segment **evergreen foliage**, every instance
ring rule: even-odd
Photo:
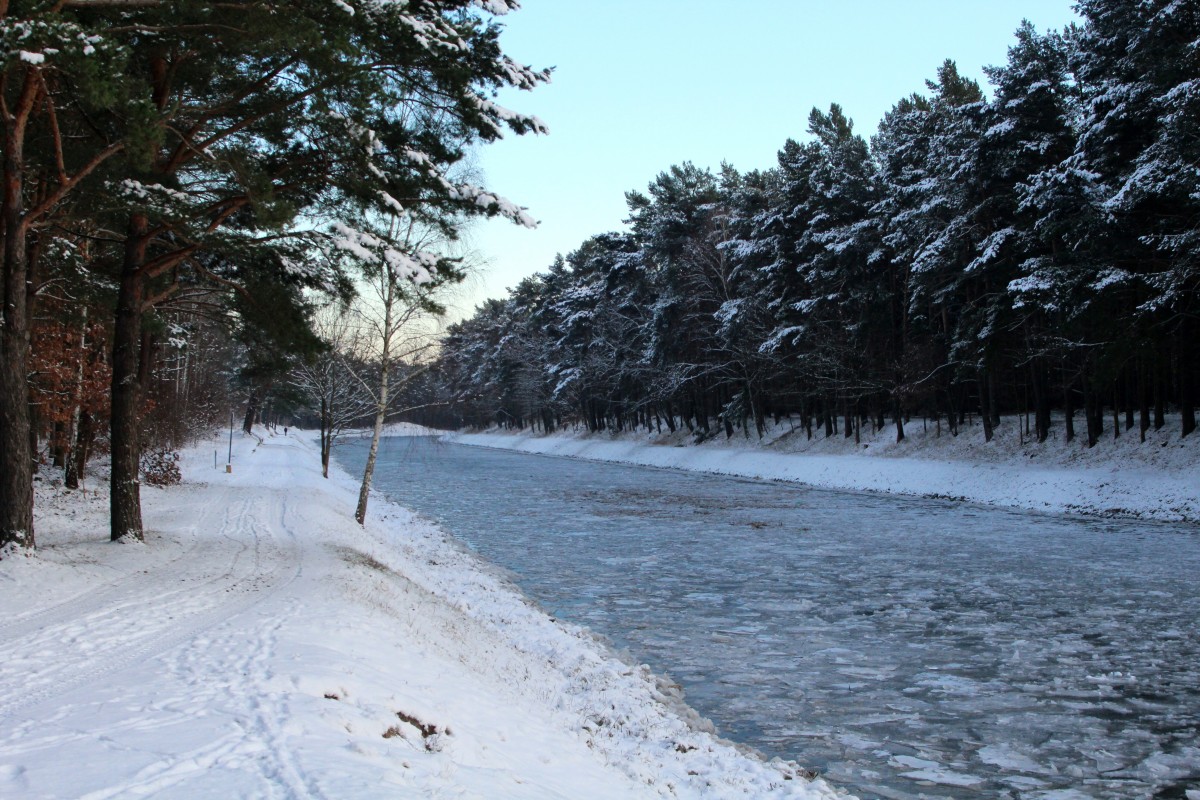
[[[1018,29],[1004,65],[988,68],[991,97],[947,60],[922,92],[899,100],[867,144],[838,105],[810,114],[807,138],[784,143],[773,171],[741,174],[726,164],[718,176],[687,163],[661,173],[644,193],[628,193],[630,233],[600,235],[451,330],[439,368],[447,397],[457,402],[454,424],[554,427],[573,420],[593,430],[684,426],[698,437],[762,430],[768,416],[799,415],[808,434],[854,436],[862,425],[894,424],[899,439],[913,414],[938,419],[955,435],[968,415],[978,415],[990,440],[1005,414],[1025,413],[1037,442],[1051,437],[1052,410],[1066,412],[1062,435],[1072,440],[1081,407],[1088,445],[1097,444],[1112,410],[1111,433],[1162,426],[1168,405],[1180,410],[1184,436],[1194,431],[1198,358],[1200,147],[1200,16],[1192,2],[1083,0],[1081,27],[1041,34],[1026,22]]]

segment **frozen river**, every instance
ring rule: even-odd
[[[684,687],[689,704],[716,723],[723,736],[808,766],[864,798],[1200,798],[1200,530],[1193,526],[1043,516],[939,501],[808,489],[800,486],[496,451],[413,438],[384,439],[375,485],[393,499],[438,520],[472,549],[512,572],[521,588],[554,615],[589,627]],[[351,471],[360,470],[366,444],[341,446],[337,456]]]

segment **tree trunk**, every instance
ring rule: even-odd
[[[1146,439],[1146,434],[1150,427],[1149,380],[1151,373],[1147,366],[1144,355],[1138,358],[1137,379],[1137,388],[1139,411],[1139,421],[1140,441],[1144,443]]]
[[[1031,380],[1034,398],[1036,439],[1038,443],[1044,443],[1049,437],[1051,422],[1049,394],[1046,371],[1040,360],[1035,358],[1030,364],[1031,372]]]
[[[1082,383],[1085,419],[1087,431],[1088,448],[1092,448],[1096,445],[1103,430],[1097,422],[1102,422],[1101,412],[1094,391],[1090,385],[1090,377],[1085,374],[1082,378]]]
[[[113,541],[129,536],[143,540],[143,528],[140,504],[138,422],[140,355],[142,314],[143,272],[148,241],[148,218],[143,214],[131,214],[129,232],[126,243],[116,310],[112,364],[112,406],[110,428],[112,466],[110,509],[110,536]]]
[[[1124,391],[1125,425],[1126,432],[1130,430],[1134,427],[1134,394],[1136,383],[1136,359],[1132,365],[1126,368],[1123,381]]]
[[[360,525],[364,525],[373,473],[389,400],[388,396],[391,340],[393,332],[392,324],[396,292],[394,285],[389,277],[384,300],[384,315],[383,338],[381,352],[381,374],[376,406],[373,435],[365,467],[355,514],[355,519]]]
[[[372,439],[365,467],[355,514],[355,519],[360,525],[364,525],[367,509],[370,489],[383,427],[386,414],[386,403],[381,402],[376,413]],[[381,394],[386,400],[386,371],[382,382],[383,390]]]
[[[85,367],[87,340],[87,308],[85,305],[81,310],[79,349],[75,380],[75,384],[72,391],[72,411],[69,426],[66,435],[66,461],[64,465],[64,478],[67,488],[78,488],[79,471],[74,465],[80,437],[79,435],[82,413],[82,391]]]
[[[19,103],[8,109],[4,123],[2,219],[3,233],[3,283],[0,287],[0,445],[0,549],[12,545],[31,549],[35,546],[32,490],[33,462],[29,454],[28,440],[30,428],[28,400],[29,329],[27,313],[27,269],[26,228],[22,213],[24,197],[24,161],[23,148],[27,122],[38,93],[36,77],[28,67]]]
[[[1194,380],[1196,369],[1194,358],[1196,350],[1192,326],[1185,321],[1181,327],[1178,338],[1179,344],[1178,372],[1179,400],[1181,415],[1181,435],[1185,437],[1194,432],[1197,426],[1194,390]]]
[[[78,489],[81,481],[85,477],[86,464],[90,451],[94,431],[91,414],[84,410],[80,410],[76,428],[77,432],[67,465],[64,481],[67,488]]]
[[[324,395],[321,399],[320,424],[320,455],[323,477],[328,479],[328,469],[332,440],[332,411],[329,400]]]
[[[764,437],[766,430],[766,409],[764,403],[764,396],[762,391],[757,391],[752,396],[752,404],[757,433],[759,440]]]
[[[29,456],[31,473],[36,475],[40,472],[39,433],[41,423],[38,405],[32,401],[32,391],[27,402],[29,425],[26,445]]]
[[[52,466],[59,469],[64,469],[67,455],[67,427],[61,422],[56,421],[51,425],[50,444],[50,457]]]
[[[980,409],[980,417],[984,428],[985,442],[990,442],[994,434],[993,422],[994,418],[990,407],[991,395],[989,388],[990,378],[988,368],[985,366],[980,368],[978,379],[978,389]]]
[[[1119,384],[1114,380],[1113,389],[1113,399],[1114,403],[1113,408],[1114,440],[1119,439],[1120,433],[1120,412],[1119,408],[1120,404]]]
[[[24,317],[24,270],[14,270],[10,261],[7,267],[2,329],[0,333],[0,548],[12,544],[33,549],[35,543],[34,537],[32,495],[33,463],[29,449],[30,422],[26,380],[29,350]],[[6,251],[6,260],[12,253]]]
[[[1065,386],[1064,391],[1065,440],[1069,445],[1075,438],[1074,416],[1075,412],[1072,382],[1068,381]]]
[[[261,401],[258,388],[254,386],[251,390],[247,403],[247,407],[243,422],[243,430],[245,434],[251,434],[253,426],[258,417],[259,412],[259,408]]]
[[[1165,406],[1166,402],[1164,385],[1165,379],[1163,375],[1163,359],[1161,347],[1157,347],[1155,356],[1153,374],[1154,396],[1154,428],[1157,432],[1165,426]]]
[[[999,411],[999,405],[996,399],[995,377],[994,370],[989,367],[986,371],[987,377],[988,408],[991,416],[991,422],[993,430],[1001,425],[1001,421]]]

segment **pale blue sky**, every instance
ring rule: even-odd
[[[864,136],[872,134],[880,118],[898,99],[923,88],[945,58],[954,58],[962,72],[986,83],[982,65],[1002,63],[1021,19],[1029,19],[1040,30],[1059,28],[1076,19],[1069,0],[681,0],[522,0],[522,9],[505,18],[504,50],[516,60],[538,67],[556,66],[552,83],[533,92],[502,94],[501,104],[540,117],[550,126],[548,137],[513,136],[482,149],[477,158],[488,188],[527,207],[541,225],[532,231],[497,220],[476,224],[470,242],[486,263],[462,293],[453,316],[461,316],[487,297],[499,297],[526,275],[547,269],[557,252],[570,253],[590,235],[624,228],[626,190],[642,190],[659,172],[684,160],[716,170],[724,159],[741,170],[772,167],[786,138],[804,139],[809,110],[839,102]]]

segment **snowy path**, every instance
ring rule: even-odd
[[[272,794],[272,787],[284,787],[284,795],[309,796],[319,794],[273,741],[279,731],[259,700],[270,678],[278,631],[301,611],[304,587],[294,585],[303,577],[306,549],[299,544],[285,491],[216,485],[203,493],[190,492],[186,513],[172,512],[190,521],[179,539],[152,538],[152,547],[110,546],[113,550],[162,550],[137,554],[140,568],[120,573],[77,596],[51,599],[47,605],[9,620],[0,630],[3,646],[0,682],[5,688],[0,715],[13,720],[0,743],[3,761],[49,767],[53,775],[28,774],[28,767],[10,767],[5,775],[26,791],[100,798],[159,792],[196,779],[223,765],[252,765],[255,770],[233,782],[255,793]],[[109,776],[102,787],[75,781],[65,764],[119,762],[121,775]],[[179,743],[163,753],[163,742]],[[69,593],[76,587],[68,583],[59,586]],[[123,719],[108,720],[113,711]]]
[[[0,715],[56,700],[64,693],[160,655],[235,618],[253,605],[259,605],[300,573],[303,554],[294,541],[276,542],[271,535],[272,528],[255,518],[256,498],[247,490],[222,490],[216,503],[202,510],[196,528],[219,531],[220,537],[193,540],[170,560],[110,582],[82,596],[65,600],[50,607],[9,621],[0,631],[7,641],[0,680],[24,683],[24,691],[0,703]],[[284,497],[273,492],[271,513],[285,509]],[[57,647],[62,649],[48,665],[44,655]],[[286,530],[281,512],[279,529]]]
[[[40,496],[38,556],[0,561],[0,602],[9,614],[0,625],[0,797],[213,797],[344,798],[394,796],[476,798],[835,796],[825,785],[792,778],[795,771],[748,758],[688,723],[689,710],[670,711],[653,677],[613,659],[581,632],[553,623],[428,524],[379,501],[365,532],[351,522],[352,490],[345,476],[322,482],[308,442],[274,436],[261,445],[238,440],[232,476],[213,469],[202,452],[191,453],[185,486],[144,492],[149,541],[143,546],[104,542],[103,497]]]

